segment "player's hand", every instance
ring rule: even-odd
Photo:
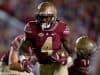
[[[56,52],[51,56],[52,59],[56,61],[56,62],[64,65],[67,64],[67,59],[68,55],[65,51],[61,50],[60,52],[60,50]]]
[[[22,65],[25,71],[29,73],[32,72],[34,72],[34,68],[33,64],[29,61],[30,60],[24,59],[22,63]]]

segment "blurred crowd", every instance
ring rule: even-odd
[[[100,1],[98,0],[0,0],[0,51],[4,51],[9,50],[9,47],[11,42],[15,37],[16,36],[22,33],[23,33],[23,29],[25,24],[26,23],[31,20],[34,20],[34,16],[36,11],[36,8],[39,3],[43,1],[49,1],[54,3],[57,8],[58,14],[58,18],[64,21],[69,23],[70,28],[72,32],[71,41],[78,37],[82,35],[87,35],[97,43],[97,45],[100,45],[100,14]]]

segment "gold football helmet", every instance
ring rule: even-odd
[[[78,55],[80,56],[87,57],[91,55],[95,50],[96,46],[95,42],[90,39],[86,36],[83,36],[79,37],[76,41],[76,50]]]
[[[38,10],[37,15],[37,20],[39,21],[40,25],[43,30],[51,28],[52,24],[56,19],[57,15],[57,11],[56,8],[52,3],[48,2],[43,2],[39,4],[38,7],[38,8],[37,12]]]

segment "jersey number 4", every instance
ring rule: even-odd
[[[53,51],[52,44],[52,37],[48,37],[45,41],[41,49],[41,52],[46,53],[48,53],[48,55],[51,55]]]

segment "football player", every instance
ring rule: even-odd
[[[75,47],[77,56],[76,59],[74,61],[74,65],[69,68],[69,75],[89,75],[89,69],[92,55],[96,52],[95,51],[96,46],[95,42],[86,36],[83,36],[79,37],[76,41],[76,49]]]
[[[57,20],[57,12],[56,8],[53,3],[47,2],[43,2],[39,4],[36,15],[36,20],[34,21],[29,21],[25,27],[25,41],[22,43],[21,48],[26,41],[30,41],[31,42],[33,46],[32,46],[40,64],[40,75],[68,75],[68,71],[67,68],[69,65],[70,62],[70,66],[71,65],[73,61],[72,60],[71,54],[75,51],[70,51],[70,48],[69,50],[67,46],[68,40],[68,38],[70,34],[70,30],[69,29],[68,24],[66,24],[60,20]]]
[[[20,48],[20,45],[25,38],[25,37],[24,33],[23,35],[20,35],[16,37],[13,41],[11,45],[11,48],[9,52],[3,56],[1,60],[3,64],[2,65],[3,69],[2,67],[2,73],[6,74],[7,73],[15,75],[30,75],[31,72],[31,75],[35,75],[33,74],[37,71],[34,71],[35,68],[34,68],[36,61],[37,63],[37,58],[36,57],[32,51],[32,48],[30,43],[28,42],[27,41],[24,45],[23,43],[24,49]],[[28,44],[28,45],[25,44],[29,43]],[[34,74],[37,75],[37,74],[38,73]]]
[[[21,42],[25,39],[24,35],[20,35],[16,38],[15,39],[12,43],[11,49],[9,55],[9,64],[10,68],[12,71],[10,72],[13,72],[13,70],[20,71],[22,71],[22,75],[24,70],[26,72],[28,73],[33,72],[34,74],[33,70],[33,66],[32,59],[33,57],[31,56],[35,54],[31,54],[33,53],[32,50],[31,44],[28,42],[26,42],[26,44],[22,45],[24,46],[24,48],[20,48],[20,46]],[[25,45],[27,44],[28,43],[28,45]]]

